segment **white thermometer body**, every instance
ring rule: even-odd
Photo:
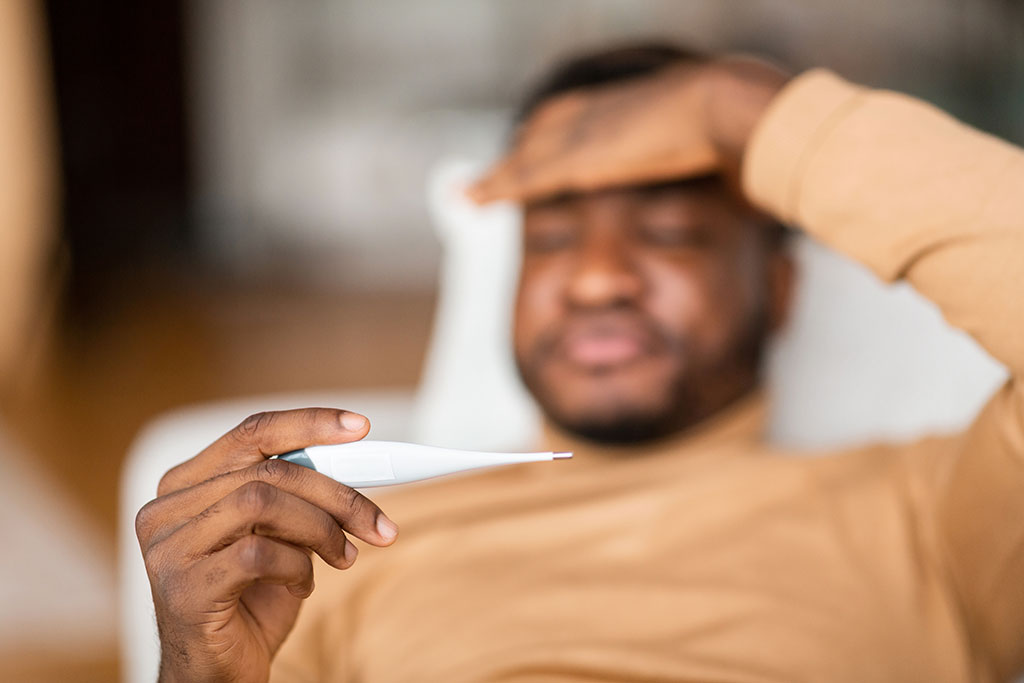
[[[399,442],[377,441],[359,441],[345,444],[314,446],[277,456],[281,459],[313,469],[341,483],[354,488],[362,488],[402,484],[464,471],[503,465],[571,458],[573,453],[538,452],[534,453],[503,453],[459,450]]]

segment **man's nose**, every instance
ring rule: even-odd
[[[600,308],[635,302],[643,292],[643,280],[627,244],[620,238],[603,237],[587,240],[583,245],[566,293],[570,306],[588,308]]]

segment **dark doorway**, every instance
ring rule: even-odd
[[[100,3],[71,0],[49,0],[45,3],[50,32],[58,114],[64,199],[63,231],[70,254],[69,300],[66,310],[88,316],[100,296],[156,264],[179,261],[188,254],[191,237],[188,215],[190,180],[189,126],[186,110],[185,45],[185,3],[170,0],[148,3]]]

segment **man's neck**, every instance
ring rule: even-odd
[[[664,436],[630,444],[612,444],[595,441],[572,433],[545,419],[543,430],[544,447],[551,450],[568,450],[578,454],[581,459],[635,459],[669,453],[675,454],[701,450],[703,446],[725,439],[737,438],[758,441],[763,437],[766,418],[766,401],[761,389],[758,385],[729,401],[703,419],[691,422],[686,426]]]

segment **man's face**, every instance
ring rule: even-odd
[[[782,319],[789,288],[789,261],[781,251],[768,246],[762,219],[735,198],[716,177],[697,180],[554,197],[525,206],[523,266],[518,294],[514,343],[517,362],[527,385],[551,420],[568,430],[597,441],[628,442],[664,436],[702,420],[755,386],[761,351],[768,331]]]

